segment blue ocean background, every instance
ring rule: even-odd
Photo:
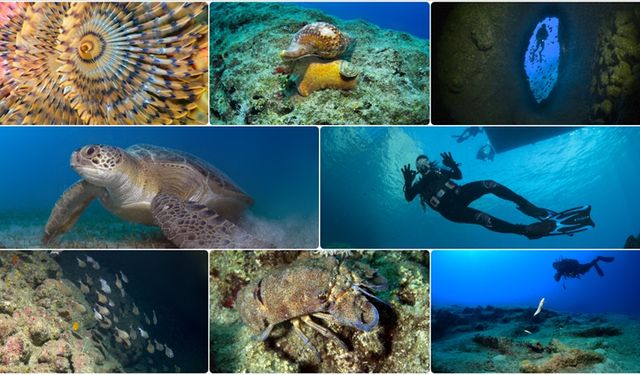
[[[320,10],[332,16],[345,20],[351,20],[362,19],[385,29],[392,29],[412,34],[418,38],[429,39],[429,4],[425,2],[328,2],[324,3],[312,2],[295,2],[294,4],[300,7]]]
[[[478,251],[465,250],[449,251],[442,250],[432,252],[431,272],[432,282],[432,306],[434,310],[451,305],[470,306],[519,307],[536,308],[541,298],[545,298],[544,308],[560,312],[589,313],[610,313],[640,316],[640,301],[637,297],[637,287],[640,283],[640,251],[524,251],[520,250]],[[604,277],[600,277],[593,268],[580,279],[572,279],[555,281],[553,277],[555,273],[552,263],[562,257],[575,259],[584,264],[599,256],[615,256],[613,263],[598,262],[604,273]]]
[[[322,128],[322,151],[321,226],[323,247],[384,248],[621,248],[629,235],[637,235],[640,231],[640,166],[639,129],[631,127],[600,127],[578,128],[561,135],[498,154],[493,162],[476,160],[476,152],[489,141],[484,133],[458,144],[452,136],[462,133],[464,127],[352,127],[352,128]],[[430,209],[423,211],[417,199],[410,203],[404,199],[401,166],[408,164],[414,165],[416,156],[425,153],[432,159],[440,161],[439,153],[449,151],[461,166],[463,177],[461,184],[478,180],[493,179],[540,206],[558,211],[587,204],[593,205],[592,216],[597,225],[594,229],[574,236],[559,236],[530,240],[522,236],[492,232],[480,226],[450,222]],[[511,222],[527,224],[535,221],[516,210],[515,205],[492,196],[485,196],[471,206]]]
[[[151,144],[181,150],[202,158],[225,173],[255,200],[255,204],[250,210],[251,214],[263,220],[289,227],[294,223],[297,230],[284,235],[293,241],[306,241],[305,246],[316,247],[318,219],[318,130],[314,128],[259,128],[169,127],[165,128],[153,127],[107,127],[81,128],[24,127],[0,129],[0,163],[5,182],[0,188],[0,228],[12,225],[12,217],[34,215],[43,228],[51,208],[63,192],[80,178],[69,165],[71,153],[85,144],[98,143],[124,147],[139,143]],[[95,201],[90,208],[90,212],[107,212]]]

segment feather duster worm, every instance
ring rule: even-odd
[[[207,123],[207,31],[205,3],[68,3],[0,4],[0,124],[192,124]]]

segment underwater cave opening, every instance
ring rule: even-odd
[[[528,81],[530,90],[536,102],[539,104],[549,97],[558,80],[560,57],[559,24],[559,17],[546,17],[538,22],[531,35],[524,57],[524,68]]]

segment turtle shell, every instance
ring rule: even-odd
[[[216,193],[238,199],[249,205],[253,205],[253,199],[229,178],[226,174],[204,160],[188,153],[168,148],[144,144],[137,144],[125,149],[129,154],[137,159],[150,164],[160,164],[164,163],[183,164],[190,166],[200,174],[205,177],[208,182],[209,187]]]

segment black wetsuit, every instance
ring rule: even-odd
[[[583,264],[574,259],[562,259],[553,263],[553,268],[557,271],[553,278],[558,282],[562,277],[569,278],[578,278],[590,271],[593,266],[600,277],[605,275],[597,263],[601,261],[609,263],[614,261],[614,257],[609,257],[599,256],[588,263]]]
[[[458,180],[462,178],[462,174],[459,168],[449,169],[432,168],[426,173],[421,175],[419,180],[409,186],[405,185],[404,190],[406,200],[410,202],[419,194],[423,208],[427,205],[452,222],[462,223],[477,224],[495,232],[521,234],[523,235],[527,233],[525,225],[515,224],[510,223],[468,206],[473,202],[487,194],[493,194],[500,198],[514,202],[520,207],[533,206],[525,199],[506,187],[492,180],[475,181],[461,186],[450,180]]]

